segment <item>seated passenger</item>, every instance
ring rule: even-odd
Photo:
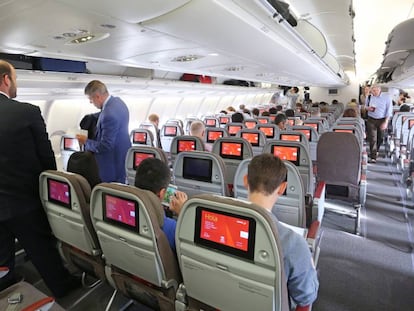
[[[281,160],[271,154],[261,154],[253,158],[248,167],[248,172],[244,179],[245,185],[248,190],[248,197],[249,201],[266,209],[276,225],[283,254],[284,267],[289,295],[298,306],[307,306],[311,304],[316,300],[319,284],[316,272],[308,245],[304,238],[281,224],[271,211],[279,196],[285,191],[287,170],[285,166]]]
[[[99,169],[95,157],[93,153],[89,151],[84,152],[74,152],[70,157],[68,161],[67,167],[67,171],[78,174],[84,177],[88,182],[92,190],[97,184],[102,183],[99,175]]]
[[[286,126],[287,118],[285,114],[281,113],[280,113],[276,115],[274,122],[275,126],[276,124],[280,130],[285,130]]]
[[[171,179],[171,175],[169,167],[159,159],[153,158],[147,158],[141,162],[136,171],[135,183],[135,187],[153,192],[160,200],[160,205],[165,195],[166,191]],[[164,214],[164,224],[162,229],[166,236],[173,251],[176,252],[175,242],[176,220],[168,217]],[[188,198],[184,192],[176,191],[174,196],[170,197],[169,210],[177,214],[179,214],[183,205]]]
[[[406,104],[402,104],[404,105],[401,105],[399,111],[402,112],[410,112],[410,106]]]
[[[232,114],[231,117],[233,123],[242,123],[244,121],[244,117],[242,113],[238,112],[236,112]]]
[[[260,113],[260,110],[257,108],[253,108],[252,111],[253,117],[258,117]]]
[[[193,121],[191,124],[190,131],[190,135],[198,137],[204,141],[205,130],[205,126],[203,122],[199,121]],[[210,145],[204,144],[204,150],[207,151],[211,152],[212,150],[212,146]]]
[[[287,109],[285,112],[286,117],[294,117],[295,115],[295,113],[293,109]]]

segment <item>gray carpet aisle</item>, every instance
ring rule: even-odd
[[[406,200],[406,193],[400,182],[401,176],[389,159],[379,159],[377,163],[368,165],[368,190],[366,206],[362,216],[362,235],[358,236],[352,235],[353,221],[345,216],[341,216],[330,213],[326,215],[321,240],[321,252],[318,266],[320,283],[320,287],[318,299],[313,306],[314,311],[345,311],[366,310],[385,311],[396,310],[403,311],[414,310],[414,275],[413,230],[414,216],[413,203]]]

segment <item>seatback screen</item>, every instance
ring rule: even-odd
[[[242,133],[242,138],[246,139],[252,146],[259,146],[259,134],[257,133],[252,133],[244,132],[246,133]]]
[[[148,158],[154,158],[155,156],[155,155],[151,153],[148,153],[136,151],[133,154],[133,169],[136,170],[136,168],[140,165],[142,161]]]
[[[304,125],[312,127],[318,132],[319,132],[319,123],[305,123]]]
[[[242,126],[231,125],[229,126],[228,127],[228,131],[229,135],[234,136],[235,136],[238,131],[242,129]]]
[[[246,128],[250,129],[254,129],[256,126],[256,122],[254,121],[247,121],[243,124],[245,124]]]
[[[220,147],[220,156],[223,158],[241,160],[243,160],[243,145],[242,143],[232,142],[221,142]]]
[[[295,119],[293,118],[288,118],[287,120],[287,124],[291,126],[294,126],[295,124]]]
[[[291,134],[281,134],[280,139],[286,141],[296,141],[300,142],[301,140],[301,135]]]
[[[102,194],[103,210],[103,217],[105,221],[109,222],[122,227],[133,230],[134,229],[138,230],[138,204],[136,201],[112,195],[105,193]]]
[[[63,140],[64,150],[71,151],[80,151],[80,146],[78,141],[76,138],[64,137]]]
[[[230,122],[230,118],[228,117],[219,117],[219,123],[222,124],[226,124]]]
[[[262,126],[264,127],[258,127],[259,129],[260,130],[265,134],[267,138],[273,138],[274,136],[274,128],[272,127],[266,127]]]
[[[164,136],[176,136],[177,134],[177,127],[175,126],[165,126],[164,129]]]
[[[311,133],[312,133],[311,129],[298,129],[300,130],[296,130],[298,131],[304,134],[305,134],[306,138],[307,136],[308,141],[311,141]]]
[[[70,209],[71,207],[71,200],[70,187],[68,183],[66,182],[61,181],[49,178],[47,178],[47,182],[48,200],[59,205]]]
[[[408,123],[409,122],[408,128],[411,129],[414,124],[414,119],[409,119]]]
[[[183,178],[188,179],[195,180],[203,182],[212,182],[212,159],[204,159],[188,157],[183,157]]]
[[[259,118],[257,119],[258,123],[263,124],[267,124],[269,120],[266,118]]]
[[[196,142],[193,140],[178,140],[178,145],[177,152],[180,153],[178,152],[188,151],[192,151],[196,150]]]
[[[217,126],[216,125],[216,120],[214,119],[205,119],[205,122],[206,126],[213,127]]]
[[[136,144],[146,144],[147,138],[147,133],[143,132],[134,132],[133,135],[133,143]]]
[[[204,246],[246,259],[250,260],[254,259],[255,236],[256,228],[256,221],[252,218],[198,206],[196,209],[195,230],[194,240],[196,244]]]
[[[208,143],[212,143],[219,138],[223,137],[223,132],[221,131],[208,131],[207,140]]]
[[[351,133],[351,135],[354,131],[351,129],[335,129],[332,131],[336,132]]]
[[[297,166],[299,166],[300,162],[299,163],[300,155],[300,151],[299,147],[283,146],[272,145],[272,151],[271,149],[272,154],[278,157],[283,160],[287,160],[291,162]]]

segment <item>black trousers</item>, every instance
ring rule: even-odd
[[[68,289],[68,283],[72,281],[72,278],[64,266],[56,247],[56,241],[51,231],[47,218],[43,209],[39,208],[24,214],[7,220],[0,221],[0,266],[7,266],[11,272],[0,280],[0,290],[15,282],[15,237],[25,250],[28,256],[44,280],[46,284],[55,296],[59,297],[66,293]]]
[[[377,153],[383,141],[383,139],[384,131],[380,128],[383,123],[385,122],[385,118],[379,119],[375,119],[370,117],[369,116],[366,124],[367,126],[367,138],[369,143],[370,151],[370,155],[371,159],[376,159],[377,157]]]

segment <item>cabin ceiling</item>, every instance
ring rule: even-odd
[[[136,67],[177,72],[187,72],[222,77],[289,85],[340,86],[348,82],[344,71],[354,71],[354,59],[352,16],[348,13],[352,0],[318,0],[310,1],[290,0],[291,8],[298,12],[298,27],[293,28],[279,16],[273,18],[274,11],[265,0],[123,0],[113,1],[91,0],[76,1],[72,0],[0,0],[0,52],[76,60],[128,67]],[[70,42],[88,35],[95,37],[87,43],[75,44]],[[187,56],[195,60],[184,61]]]

